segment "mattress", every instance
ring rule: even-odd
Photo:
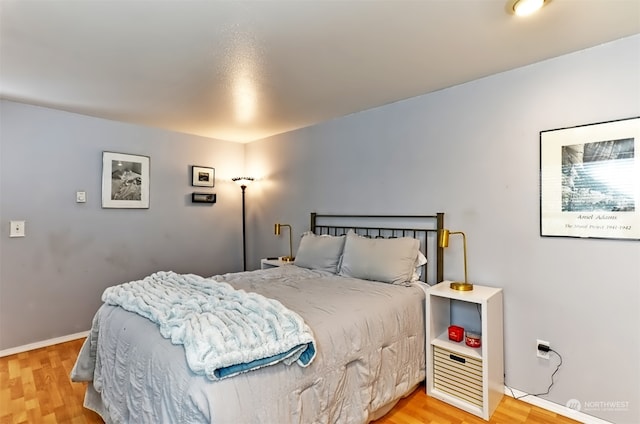
[[[161,336],[156,325],[149,320],[116,306],[102,305],[94,319],[91,334],[82,349],[71,376],[74,381],[89,381],[84,405],[100,414],[107,423],[217,423],[221,424],[256,423],[367,423],[425,379],[424,290],[420,283],[403,286],[343,277],[326,272],[289,265],[283,267],[224,275],[224,280],[234,287],[275,299],[302,317],[314,333],[317,352],[315,360],[306,368],[280,363],[215,382],[193,373],[186,363],[184,348]]]

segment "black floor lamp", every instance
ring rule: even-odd
[[[243,270],[245,271],[247,270],[246,261],[246,231],[245,208],[245,191],[247,187],[255,178],[249,177],[236,177],[231,179],[239,185],[240,185],[242,192],[242,234],[243,256]]]

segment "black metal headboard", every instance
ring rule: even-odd
[[[438,213],[434,215],[349,215],[319,214],[312,211],[311,216],[310,230],[316,234],[341,235],[351,230],[362,236],[376,238],[413,237],[419,240],[421,250],[428,260],[426,270],[423,274],[422,278],[426,283],[435,284],[444,280],[443,274],[444,270],[443,263],[444,253],[442,248],[438,246],[438,231],[444,228],[444,213]]]

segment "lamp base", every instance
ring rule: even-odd
[[[473,284],[469,283],[461,282],[451,282],[450,284],[450,288],[454,290],[461,291],[472,291],[473,289]]]
[[[292,262],[296,259],[293,257],[287,256],[280,257],[282,258],[280,259],[284,262]]]

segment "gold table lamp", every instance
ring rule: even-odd
[[[469,291],[473,290],[473,284],[468,282],[467,271],[467,260],[466,237],[463,232],[452,232],[447,229],[443,229],[438,232],[438,246],[442,248],[448,247],[449,241],[449,236],[458,234],[462,235],[463,239],[464,259],[464,282],[450,282],[450,288],[455,290],[462,291]]]
[[[290,255],[285,257],[282,257],[282,260],[286,262],[290,262],[294,260],[294,258],[292,252],[292,229],[291,225],[288,224],[284,224],[276,223],[274,229],[274,234],[276,235],[280,235],[281,233],[281,227],[288,227],[289,229],[289,239]]]

